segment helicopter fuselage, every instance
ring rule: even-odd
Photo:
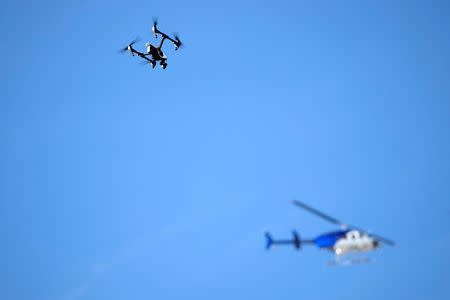
[[[338,231],[330,232],[319,236],[313,240],[316,245],[321,248],[333,251],[336,255],[340,255],[345,254],[351,252],[359,252],[372,250],[379,247],[380,245],[379,241],[368,235],[364,233],[357,230],[340,230]]]

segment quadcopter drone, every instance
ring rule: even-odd
[[[340,230],[335,231],[322,234],[313,239],[302,240],[296,231],[293,231],[293,238],[290,240],[274,240],[268,232],[265,233],[266,241],[266,249],[270,249],[273,245],[293,245],[298,251],[303,244],[315,244],[318,248],[329,250],[333,252],[338,256],[352,252],[361,252],[373,250],[380,247],[382,243],[391,246],[396,245],[393,241],[376,234],[366,232],[367,231],[351,225],[347,225],[328,215],[299,201],[295,200],[294,199],[293,204],[329,222],[341,226]]]
[[[141,52],[133,48],[133,45],[139,40],[135,39],[129,45],[120,50],[120,52],[124,52],[129,51],[133,56],[137,55],[142,58],[148,63],[152,65],[154,69],[158,61],[164,70],[167,66],[167,58],[162,49],[163,44],[166,39],[173,43],[176,51],[183,45],[177,34],[175,34],[173,38],[162,32],[157,28],[157,22],[154,18],[152,29],[152,31],[156,38],[158,38],[158,34],[162,36],[160,43],[157,47],[149,43],[150,42],[146,43],[146,53]]]

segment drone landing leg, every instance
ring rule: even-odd
[[[166,61],[166,59],[162,60],[161,59],[160,64],[163,69],[166,69],[167,65],[168,65]]]

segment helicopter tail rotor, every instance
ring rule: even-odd
[[[271,233],[266,232],[265,234],[266,240],[266,248],[267,250],[270,249],[274,242],[270,234]]]

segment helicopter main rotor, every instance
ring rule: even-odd
[[[293,204],[296,206],[301,208],[317,216],[331,223],[339,226],[344,229],[353,229],[359,231],[368,235],[388,245],[393,246],[395,245],[395,242],[391,240],[381,236],[377,234],[371,233],[364,229],[344,223],[335,218],[328,215],[298,200],[293,200]]]

